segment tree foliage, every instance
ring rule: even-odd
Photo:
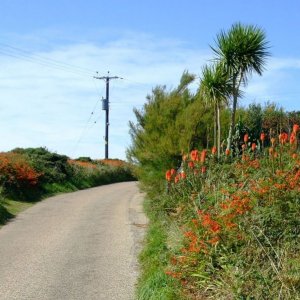
[[[182,154],[188,152],[195,147],[206,147],[209,142],[210,130],[212,129],[207,125],[212,114],[211,108],[206,106],[198,94],[193,94],[188,88],[189,84],[194,80],[194,76],[184,71],[179,86],[169,92],[165,86],[159,86],[153,89],[152,94],[147,96],[147,101],[141,110],[135,109],[136,122],[129,122],[132,145],[127,151],[127,156],[129,160],[135,162],[140,166],[139,171],[140,177],[151,182],[163,177],[162,169],[171,167],[176,168],[180,166]]]
[[[228,32],[222,31],[217,35],[216,47],[211,47],[216,55],[216,60],[223,64],[226,69],[231,79],[232,93],[232,109],[231,120],[228,138],[227,149],[231,147],[232,136],[235,125],[235,118],[238,99],[240,96],[240,90],[241,86],[246,86],[247,83],[250,76],[254,73],[261,75],[265,67],[266,62],[266,58],[270,55],[268,51],[268,41],[267,43],[265,32],[257,26],[249,25],[244,25],[240,23],[237,23],[232,25]]]

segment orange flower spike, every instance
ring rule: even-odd
[[[165,177],[167,181],[171,181],[171,176],[172,178],[171,171],[172,170],[167,170],[166,173]]]
[[[215,155],[217,151],[217,150],[216,146],[213,146],[211,151],[213,156],[214,155]]]
[[[199,161],[199,157],[198,150],[192,150],[190,156],[191,156],[191,160],[194,161]]]
[[[186,173],[185,172],[181,172],[180,175],[180,176],[182,179],[186,179]]]
[[[264,141],[266,136],[265,133],[262,132],[260,135],[260,140],[263,142]]]
[[[225,151],[225,155],[228,156],[230,155],[230,149],[226,149]]]
[[[172,169],[170,170],[171,176],[174,176],[176,174],[176,170],[174,169]]]
[[[251,148],[253,152],[254,152],[257,146],[256,147],[256,143],[252,143]]]
[[[297,132],[298,132],[300,128],[298,124],[294,124],[293,127],[293,133],[297,134]]]
[[[249,135],[246,133],[244,136],[244,143],[246,144],[247,143],[249,139]]]
[[[205,162],[206,156],[207,151],[205,150],[204,149],[201,153],[201,155],[200,162],[203,163]]]
[[[291,145],[295,144],[296,140],[296,135],[294,131],[293,131],[290,136],[290,143]]]
[[[202,174],[206,173],[206,166],[202,166],[201,173],[202,171]]]
[[[191,160],[188,164],[188,167],[191,169],[193,169],[195,166],[194,162],[192,161]]]
[[[175,184],[178,183],[179,179],[180,181],[180,176],[178,175],[176,175],[174,179]]]
[[[281,144],[283,144],[287,142],[288,141],[288,137],[287,133],[284,132],[279,135],[279,140]]]

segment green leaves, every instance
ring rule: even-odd
[[[245,84],[247,81],[247,75],[252,74],[253,70],[261,76],[266,63],[266,59],[270,54],[268,51],[269,47],[266,38],[265,32],[257,26],[249,25],[244,25],[240,23],[237,23],[232,25],[228,32],[222,31],[217,35],[216,47],[211,47],[216,55],[216,60],[222,63],[230,74],[235,77],[241,76],[240,77]]]
[[[127,155],[130,160],[138,164],[140,168],[140,179],[145,181],[155,183],[160,179],[164,178],[164,170],[170,168],[179,168],[181,161],[181,155],[190,151],[191,147],[202,147],[206,145],[206,134],[207,126],[212,114],[212,110],[204,105],[202,100],[199,95],[193,95],[188,88],[190,83],[194,81],[195,75],[184,72],[181,78],[179,86],[168,92],[165,86],[159,86],[152,90],[152,94],[147,96],[147,102],[141,110],[134,110],[136,117],[136,123],[130,122],[130,132],[132,139],[132,145],[127,151]]]

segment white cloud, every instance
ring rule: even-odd
[[[0,75],[0,130],[1,150],[5,151],[16,147],[45,146],[54,151],[72,156],[104,157],[104,113],[101,109],[101,102],[97,107],[94,115],[90,115],[95,103],[100,96],[105,96],[105,81],[95,80],[88,76],[84,77],[9,56],[0,55],[1,70]],[[54,51],[34,53],[28,60],[41,61],[36,55],[99,71],[101,76],[106,75],[107,70],[111,70],[111,75],[125,76],[125,80],[111,80],[110,98],[111,102],[110,121],[110,157],[125,158],[125,149],[130,143],[128,120],[134,120],[133,107],[141,107],[145,101],[146,95],[151,92],[152,87],[162,84],[170,86],[176,86],[183,71],[187,69],[191,72],[200,73],[201,67],[209,56],[204,51],[188,50],[182,43],[175,41],[159,40],[143,35],[132,36],[101,45],[88,43],[58,47]],[[90,117],[87,129],[82,133]]]
[[[300,87],[298,83],[298,79],[300,75],[300,58],[287,58],[271,57],[268,61],[267,67],[262,76],[254,75],[249,81],[249,83],[246,89],[246,96],[245,103],[249,103],[255,100],[256,102],[263,103],[271,101],[276,103],[288,110],[300,110],[300,104],[298,100],[300,96]]]
[[[45,146],[54,151],[72,156],[90,156],[95,158],[104,157],[104,113],[99,102],[93,115],[91,114],[96,102],[101,96],[105,97],[105,83],[101,80],[96,80],[87,75],[83,76],[48,67],[13,57],[1,55],[0,49],[0,151],[6,151],[16,147],[31,147]],[[112,80],[110,92],[111,107],[110,116],[110,157],[125,158],[125,149],[130,143],[128,120],[134,120],[133,107],[140,107],[144,104],[146,95],[151,93],[152,87],[166,84],[169,88],[177,86],[183,70],[188,70],[193,73],[200,75],[202,66],[212,57],[209,50],[192,49],[180,41],[168,40],[159,40],[145,35],[132,33],[124,37],[102,44],[84,43],[53,47],[51,51],[41,51],[33,53],[30,59],[39,60],[36,55],[82,67],[91,70],[98,70],[100,76],[105,76],[110,69],[112,76],[122,76],[125,80]],[[255,100],[262,103],[268,100],[280,102],[285,98],[284,104],[290,109],[300,109],[296,96],[300,96],[300,88],[296,83],[300,74],[300,59],[270,58],[267,71],[261,77],[255,76],[250,80],[246,90],[246,96],[243,103]]]

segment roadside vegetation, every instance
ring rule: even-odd
[[[193,94],[188,87],[197,77],[185,71],[177,88],[170,90],[163,86],[155,87],[141,110],[135,110],[136,122],[130,122],[132,144],[127,153],[129,160],[135,164],[135,172],[148,196],[145,202],[145,210],[150,220],[149,228],[145,239],[145,246],[140,256],[142,270],[137,291],[137,300],[172,299],[300,299],[300,254],[299,247],[300,223],[299,219],[300,171],[299,138],[300,111],[287,111],[271,102],[263,104],[252,103],[247,108],[238,103],[244,94],[243,90],[253,72],[262,75],[267,57],[268,44],[263,31],[254,26],[246,26],[238,23],[232,26],[227,32],[223,31],[218,35],[213,50],[215,64],[204,66],[198,90]]]
[[[66,156],[51,152],[44,148],[28,148],[26,149],[18,148],[8,152],[0,153],[0,225],[5,223],[9,219],[13,217],[19,212],[27,208],[40,199],[59,193],[75,191],[79,189],[83,189],[111,183],[134,180],[129,164],[118,160],[108,160],[103,162],[100,160],[93,160],[87,157],[82,157],[75,160],[71,160]]]

